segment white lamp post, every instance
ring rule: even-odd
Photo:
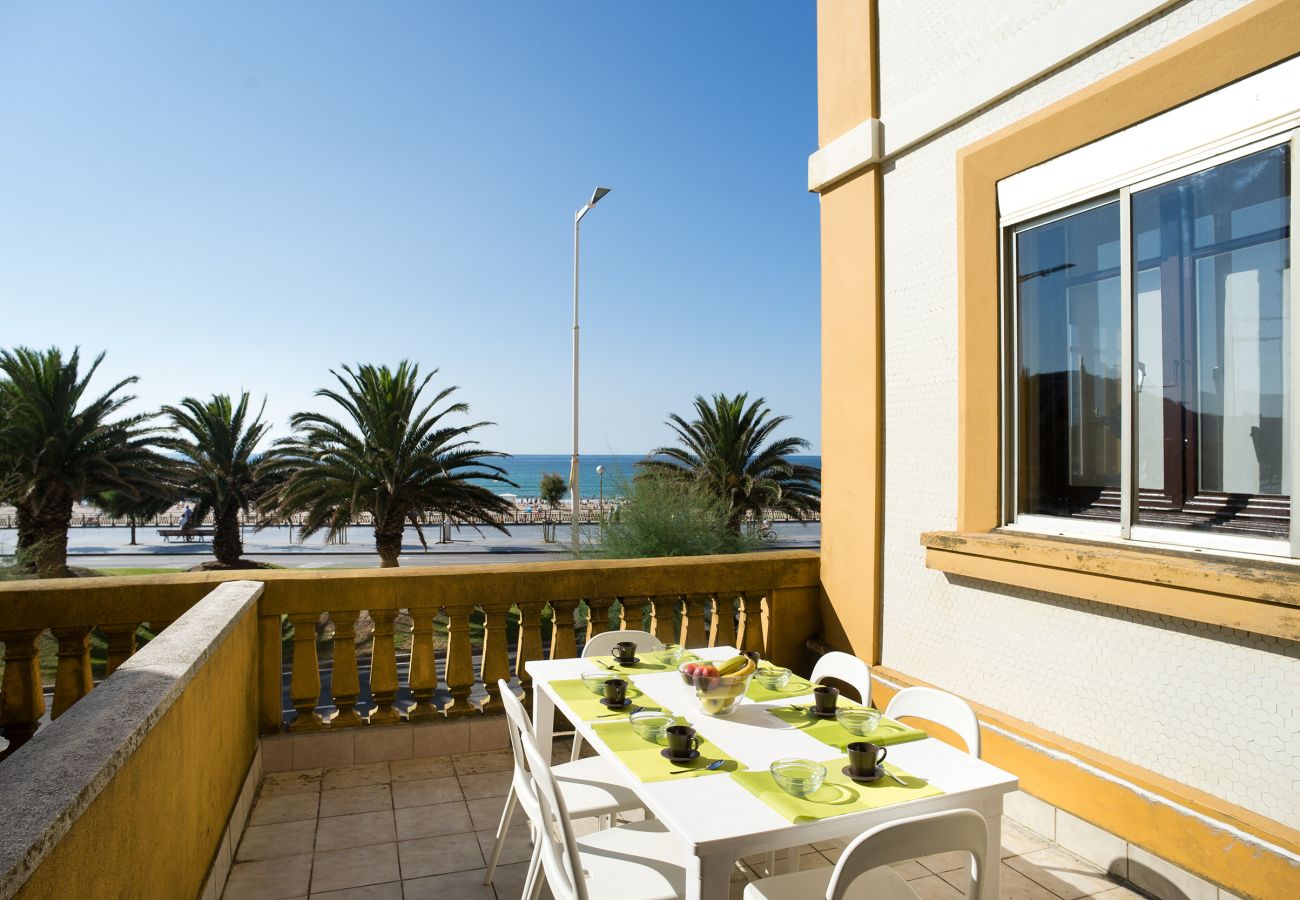
[[[580,221],[611,189],[604,187],[597,187],[589,201],[575,213],[574,228],[573,325],[573,451],[571,460],[570,479],[572,506],[572,550],[576,556],[580,548],[579,449],[579,251]]]
[[[603,529],[603,477],[605,470],[604,465],[597,465],[595,471],[599,478],[599,482],[598,517],[601,523]]]

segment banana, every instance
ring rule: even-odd
[[[736,674],[748,665],[753,665],[752,660],[743,655],[738,655],[727,660],[718,667],[719,676],[724,676]]]

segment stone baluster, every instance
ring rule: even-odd
[[[706,607],[709,603],[709,595],[689,595],[684,598],[685,610],[682,618],[679,643],[685,648],[698,648],[706,646],[706,626],[705,621]]]
[[[445,607],[448,619],[447,636],[446,679],[452,699],[445,710],[447,716],[451,718],[466,716],[476,712],[470,698],[474,680],[469,632],[469,622],[473,607],[466,605]]]
[[[579,603],[579,600],[551,600],[552,614],[552,634],[550,652],[550,659],[569,659],[577,656],[575,629],[575,611]]]
[[[484,622],[484,641],[482,654],[481,677],[489,696],[483,707],[484,713],[498,713],[503,711],[498,680],[503,679],[508,681],[510,677],[507,626],[510,603],[498,603],[483,604]]]
[[[726,592],[713,595],[714,609],[711,624],[709,646],[736,646],[736,601],[734,592]]]
[[[4,666],[3,679],[0,683],[0,731],[8,741],[8,747],[0,751],[0,759],[15,751],[33,736],[45,709],[42,681],[37,650],[37,645],[41,630],[0,631],[0,640],[4,645]]]
[[[587,625],[585,642],[591,640],[595,635],[609,631],[609,617],[610,609],[614,601],[611,597],[603,599],[590,599],[586,601],[587,607]]]
[[[330,723],[332,727],[357,727],[365,723],[355,708],[360,694],[356,649],[356,625],[357,613],[353,611],[339,611],[329,613],[334,624],[333,657],[331,687],[334,703],[338,711]]]
[[[759,592],[743,592],[740,596],[741,611],[740,622],[739,649],[746,651],[764,652],[765,648],[762,617],[763,594]]]
[[[517,604],[519,611],[518,643],[516,655],[516,676],[524,692],[525,703],[532,700],[532,680],[526,669],[526,664],[542,658],[541,623],[541,611],[545,604],[540,601],[522,601]]]
[[[433,637],[433,620],[437,611],[434,607],[409,610],[413,621],[409,679],[410,690],[415,704],[408,712],[408,719],[413,722],[433,719],[442,715],[433,702],[438,682]]]
[[[126,623],[99,626],[106,642],[106,677],[110,675],[135,652],[138,623]]]
[[[375,706],[370,713],[369,722],[371,726],[398,724],[403,719],[395,706],[399,686],[394,639],[396,610],[369,610],[374,624],[371,660],[371,692]]]
[[[681,595],[657,596],[652,598],[653,610],[651,633],[661,642],[670,643],[676,641],[676,633],[675,616],[681,601]]]
[[[51,721],[58,717],[92,689],[93,683],[89,649],[90,626],[51,627],[51,632],[58,641],[58,659],[54,695],[51,713]]]
[[[316,645],[316,628],[318,613],[295,613],[288,616],[294,630],[290,693],[291,702],[298,715],[289,726],[291,732],[315,731],[323,729],[324,724],[316,708],[319,701],[321,686]]]
[[[621,630],[645,630],[646,609],[651,606],[650,598],[640,597],[623,597],[619,599],[621,610]]]

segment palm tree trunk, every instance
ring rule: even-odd
[[[41,505],[28,520],[27,535],[20,533],[18,543],[29,560],[29,565],[40,578],[60,578],[68,576],[67,561],[67,543],[71,517],[71,500],[64,491],[55,490],[46,494]]]
[[[214,515],[214,528],[213,549],[218,563],[227,566],[233,566],[238,564],[242,555],[243,547],[238,521],[239,507],[232,503],[224,510]]]
[[[400,555],[405,524],[404,518],[391,512],[384,520],[375,519],[374,532],[377,550],[380,557],[380,568],[399,567],[398,556]]]

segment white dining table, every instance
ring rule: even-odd
[[[547,748],[553,739],[555,711],[561,712],[596,752],[610,761],[651,812],[682,842],[687,861],[686,900],[726,900],[733,863],[740,858],[859,834],[882,823],[949,809],[974,809],[985,817],[988,828],[988,864],[981,890],[981,900],[998,899],[1003,797],[1018,787],[1017,778],[934,737],[889,746],[889,762],[943,790],[943,794],[798,824],[790,822],[725,773],[648,783],[640,781],[602,739],[595,722],[584,722],[552,688],[552,682],[579,678],[584,673],[600,670],[593,660],[577,658],[526,662],[533,686],[533,720],[537,745]],[[787,705],[799,696],[760,703],[746,699],[729,717],[711,717],[700,713],[692,688],[674,671],[624,675],[655,703],[685,718],[705,737],[751,770],[765,771],[774,760],[790,756],[823,761],[843,756],[842,749],[827,745],[767,712],[767,707]],[[700,659],[717,660],[736,655],[735,647],[692,650]]]

